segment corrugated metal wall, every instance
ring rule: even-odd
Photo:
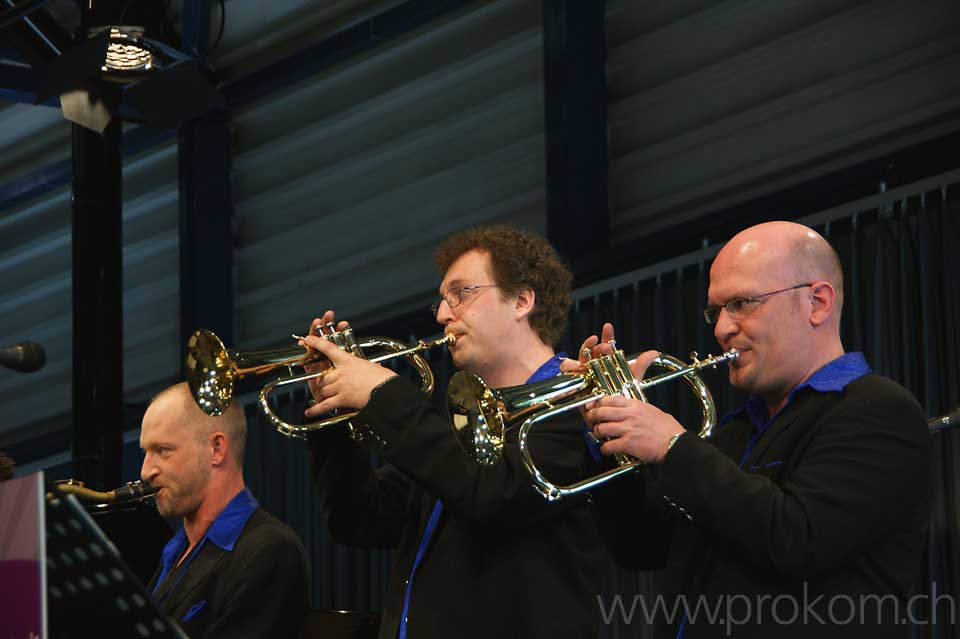
[[[889,151],[937,137],[960,127],[960,4],[954,0],[777,0],[676,1],[647,3],[619,0],[608,3],[608,72],[610,139],[610,194],[612,237],[624,241],[834,171]]]
[[[431,262],[432,249],[452,231],[475,224],[507,220],[534,229],[544,229],[544,162],[541,34],[539,1],[491,3],[429,27],[411,37],[340,66],[308,82],[235,114],[234,174],[238,343],[244,347],[275,343],[327,308],[336,308],[342,318],[384,318],[430,304],[438,280]]]

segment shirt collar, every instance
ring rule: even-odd
[[[840,356],[819,369],[809,378],[790,393],[788,400],[796,393],[803,388],[810,387],[819,392],[840,392],[852,381],[872,372],[871,368],[861,352],[851,352]]]
[[[260,506],[248,488],[243,489],[228,504],[221,512],[198,543],[197,548],[207,539],[226,551],[232,551],[239,536],[253,512]],[[163,549],[161,561],[164,566],[172,566],[180,558],[188,543],[185,529],[181,527]]]
[[[842,355],[820,368],[804,382],[797,386],[788,394],[784,409],[802,389],[808,388],[821,393],[844,391],[847,384],[873,371],[861,352],[851,352]],[[765,402],[757,394],[749,398],[742,407],[726,415],[718,424],[718,428],[724,426],[731,418],[746,412],[757,431],[765,429],[777,415],[770,416]]]
[[[259,505],[249,489],[245,488],[235,496],[218,516],[208,530],[205,536],[212,542],[224,550],[232,551],[239,536],[250,517]]]
[[[163,568],[160,580],[158,580],[158,586],[163,577],[175,563],[182,554],[187,545],[187,539],[185,530],[182,526],[167,543],[162,551],[161,562]]]
[[[528,383],[545,380],[556,376],[560,374],[560,366],[562,359],[567,356],[565,352],[560,352],[549,359],[540,366],[530,377],[526,383]]]

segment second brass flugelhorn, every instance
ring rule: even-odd
[[[204,412],[211,415],[220,415],[225,412],[235,392],[235,384],[244,378],[262,382],[259,394],[259,403],[261,410],[274,427],[285,436],[305,439],[311,432],[352,419],[359,411],[346,411],[318,421],[302,424],[288,423],[278,416],[269,403],[269,394],[276,388],[290,384],[305,382],[326,374],[325,370],[295,375],[292,369],[326,361],[322,355],[303,346],[269,350],[242,352],[228,350],[213,332],[202,328],[193,333],[188,342],[186,363],[187,381],[194,399]],[[339,332],[331,325],[326,325],[327,332],[319,335],[343,350],[373,362],[381,362],[400,357],[406,359],[420,376],[422,392],[429,394],[433,391],[434,377],[430,367],[420,353],[435,346],[455,341],[453,334],[419,341],[411,347],[390,338],[374,337],[356,341],[351,328]],[[265,382],[256,379],[285,370],[290,374],[285,377],[276,377]]]
[[[672,356],[661,353],[653,360],[652,365],[668,369],[668,373],[638,381],[629,369],[636,356],[629,360],[612,342],[614,352],[587,360],[585,373],[563,374],[546,380],[518,386],[490,389],[476,374],[460,372],[453,376],[448,387],[448,408],[456,436],[462,447],[481,465],[492,465],[501,459],[507,431],[519,425],[519,444],[522,461],[536,488],[550,501],[588,490],[646,463],[626,455],[616,455],[617,467],[570,485],[558,485],[548,480],[534,462],[528,444],[530,431],[536,424],[594,401],[604,396],[620,394],[647,402],[643,391],[649,387],[679,378],[686,382],[700,402],[703,416],[699,437],[708,437],[716,422],[716,411],[710,391],[696,373],[705,368],[736,359],[740,354],[735,350],[701,360],[693,352],[691,364],[686,364]]]

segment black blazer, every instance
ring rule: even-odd
[[[909,631],[903,620],[924,615],[921,604],[908,613],[907,601],[917,588],[929,516],[928,437],[925,416],[910,393],[890,380],[871,373],[851,382],[843,392],[819,393],[809,388],[801,390],[758,441],[741,469],[739,463],[754,428],[745,413],[722,426],[708,442],[689,435],[680,438],[659,467],[653,467],[596,493],[607,537],[620,561],[634,567],[664,569],[659,586],[668,608],[682,595],[691,609],[702,601],[698,623],[688,623],[684,639],[704,637],[904,637]],[[680,616],[657,615],[659,637],[676,637]],[[633,522],[623,521],[625,503],[638,504],[630,513]],[[723,604],[713,624],[706,619],[719,600]]]
[[[232,551],[226,551],[207,540],[181,578],[160,601],[160,607],[193,639],[265,639],[279,637],[299,637],[305,625],[309,604],[308,564],[302,544],[294,532],[286,525],[262,509],[257,509],[250,517]],[[153,591],[160,573],[159,567],[147,589]],[[167,584],[162,584],[156,595],[161,596]]]
[[[381,456],[389,464],[374,473],[370,463],[370,451],[350,441],[343,429],[329,429],[313,437],[311,447],[315,478],[327,524],[335,540],[344,544],[396,548],[380,629],[381,639],[396,639],[410,571],[427,522],[438,497],[445,509],[414,578],[407,628],[410,639],[489,637],[594,637],[600,576],[608,564],[591,506],[585,498],[570,498],[551,505],[536,491],[521,464],[515,436],[505,447],[505,460],[491,468],[479,467],[458,445],[448,421],[432,411],[428,398],[408,381],[396,377],[381,387],[353,422],[368,426],[380,443]],[[583,476],[587,456],[580,416],[574,414],[531,434],[532,449],[550,479],[566,482]]]

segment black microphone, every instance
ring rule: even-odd
[[[10,346],[0,348],[0,365],[20,372],[27,373],[36,371],[43,367],[46,361],[46,356],[44,348],[37,343],[30,341],[26,341]]]
[[[934,432],[960,427],[960,405],[957,408],[939,417],[928,419],[928,425],[931,433]]]

